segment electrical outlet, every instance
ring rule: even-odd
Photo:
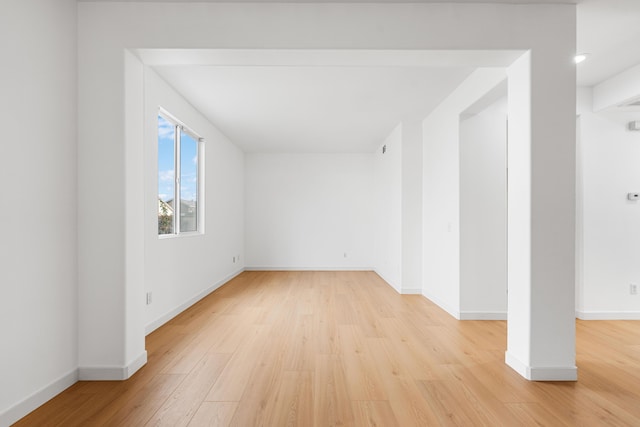
[[[147,292],[146,295],[146,304],[149,305],[152,303],[152,292]]]
[[[236,257],[234,255],[233,259],[233,263],[237,262],[236,261]]]
[[[635,284],[630,284],[629,291],[631,295],[637,295],[637,285]]]

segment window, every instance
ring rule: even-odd
[[[200,185],[199,157],[201,150],[201,138],[162,110],[158,116],[158,232],[159,236],[168,235],[177,235],[201,230],[199,210],[199,189]]]

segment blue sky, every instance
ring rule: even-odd
[[[158,195],[161,200],[166,201],[173,199],[175,190],[174,163],[174,136],[175,128],[173,124],[158,115]],[[183,201],[196,200],[197,190],[197,140],[188,134],[181,132],[181,181],[180,196]]]
[[[182,201],[195,201],[197,197],[197,140],[191,136],[183,132],[181,134],[181,167],[181,180],[180,197]]]

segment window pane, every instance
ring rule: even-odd
[[[174,148],[175,134],[175,126],[171,123],[162,117],[158,115],[158,235],[171,234],[175,233],[174,218],[175,190],[175,152]]]
[[[197,170],[198,162],[198,141],[193,137],[181,130],[180,144],[180,232],[197,231],[197,201],[198,188],[197,190],[198,176]]]

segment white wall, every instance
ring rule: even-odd
[[[77,345],[76,182],[76,0],[51,1],[47,0],[11,0],[3,3],[0,15],[2,66],[0,72],[0,115],[3,119],[3,141],[0,159],[0,177],[3,183],[0,222],[4,225],[0,247],[0,334],[2,341],[0,356],[0,426],[9,425],[74,382],[77,377]]]
[[[403,129],[402,125],[397,125],[373,154],[374,170],[373,183],[373,212],[376,218],[372,230],[374,238],[374,249],[373,264],[375,272],[400,293],[402,282],[402,154],[402,139]],[[381,152],[384,145],[386,149],[385,153]]]
[[[405,120],[402,124],[402,165],[401,169],[402,179],[402,277],[401,293],[410,294],[422,294],[422,172],[422,155],[423,145],[421,120]]]
[[[505,319],[507,310],[507,217],[506,148],[507,102],[506,98],[502,98],[479,113],[466,118],[461,118],[460,127],[460,311],[461,319]]]
[[[509,99],[508,144],[508,321],[506,363],[525,377],[534,380],[577,380],[577,370],[575,363],[575,314],[571,308],[575,306],[575,201],[576,147],[575,116],[576,102],[575,69],[566,59],[575,50],[575,19],[570,19],[558,30],[559,38],[544,50],[526,52],[508,68],[508,95]],[[546,72],[540,56],[559,65],[555,73]]]
[[[3,210],[3,224],[18,224],[5,232],[2,258],[3,280],[16,286],[2,286],[2,315],[14,320],[29,312],[29,317],[18,326],[1,318],[8,351],[3,352],[3,378],[16,387],[1,389],[0,412],[42,389],[19,412],[74,377],[77,327],[80,363],[89,366],[124,366],[131,332],[138,348],[145,341],[135,317],[125,315],[126,310],[145,311],[142,303],[125,302],[132,295],[139,295],[145,284],[136,282],[124,263],[144,263],[144,255],[128,247],[124,218],[144,216],[144,208],[124,205],[127,186],[143,186],[139,176],[125,173],[129,170],[125,132],[124,49],[137,47],[252,48],[449,49],[532,49],[534,56],[530,69],[532,80],[530,89],[536,92],[532,114],[522,134],[533,141],[532,175],[534,179],[531,215],[533,263],[519,270],[539,279],[531,288],[523,286],[523,295],[532,290],[525,302],[537,309],[528,326],[510,318],[511,340],[519,332],[533,331],[534,337],[523,338],[543,355],[524,349],[535,358],[521,357],[525,369],[546,358],[547,366],[565,366],[572,347],[547,336],[559,321],[564,331],[556,336],[570,345],[573,336],[566,331],[566,299],[572,284],[573,256],[567,254],[572,245],[573,215],[567,204],[573,204],[573,134],[567,115],[575,87],[567,57],[575,48],[574,5],[394,4],[175,4],[82,2],[79,6],[78,40],[78,180],[75,176],[75,1],[11,1],[4,5],[2,51],[13,59],[2,67],[2,113],[16,125],[5,130],[7,140],[21,140],[24,130],[29,130],[28,143],[7,145],[1,170],[5,182],[20,182],[19,186],[5,186],[3,197],[14,205],[29,205],[32,200],[49,208],[48,216]],[[78,239],[79,323],[75,319],[76,229],[73,224],[77,185]]]
[[[637,257],[640,252],[640,202],[627,201],[627,192],[640,192],[640,169],[637,164],[640,157],[640,133],[627,130],[627,121],[640,120],[640,113],[610,112],[593,113],[584,111],[579,118],[579,162],[581,166],[581,216],[582,220],[581,233],[578,238],[582,240],[582,261],[579,265],[579,280],[577,284],[580,291],[577,306],[578,317],[585,319],[640,319],[640,295],[630,295],[629,284],[640,284],[640,264]]]
[[[505,71],[501,69],[479,69],[473,73],[423,121],[423,236],[423,294],[446,310],[456,318],[460,318],[460,214],[459,193],[460,189],[459,134],[460,114],[498,84],[505,78]]]
[[[107,199],[115,206],[123,206],[123,188],[140,183],[125,176],[124,101],[124,49],[131,48],[388,49],[531,49],[528,73],[513,73],[528,90],[536,93],[529,109],[519,109],[514,127],[526,153],[528,146],[532,181],[520,181],[518,189],[530,202],[530,216],[522,215],[518,228],[531,230],[534,239],[518,238],[513,241],[533,255],[508,270],[522,289],[514,301],[519,313],[533,313],[528,324],[523,316],[509,320],[514,346],[509,364],[529,379],[531,370],[544,369],[538,379],[558,378],[566,372],[574,373],[573,295],[574,289],[574,222],[575,70],[569,59],[575,50],[575,6],[566,4],[541,5],[463,4],[345,4],[167,3],[83,2],[78,5],[79,17],[78,61],[79,79],[79,232],[80,339],[80,362],[92,366],[122,366],[125,362],[124,337],[135,318],[124,317],[125,289],[142,286],[126,274],[123,253],[129,252],[122,232],[126,209],[136,209],[135,205],[108,212],[98,207]]]
[[[145,66],[145,193],[145,219],[144,223],[145,245],[145,290],[152,293],[152,303],[147,306],[145,324],[148,333],[224,283],[243,269],[244,249],[244,153],[230,141],[154,72],[151,68]],[[188,126],[205,140],[203,170],[204,174],[203,199],[205,215],[204,220],[204,233],[200,235],[159,239],[157,233],[157,116],[160,106]]]
[[[372,269],[372,156],[368,154],[269,154],[247,153],[245,159],[245,225],[246,267],[256,269]]]

